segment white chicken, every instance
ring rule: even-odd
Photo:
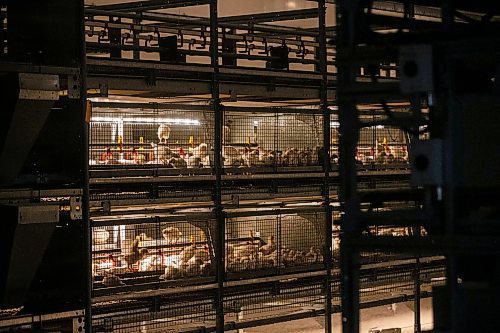
[[[208,146],[206,143],[202,143],[197,147],[192,150],[192,152],[193,156],[203,159],[207,157],[208,155]]]
[[[177,243],[182,236],[183,235],[179,228],[175,227],[167,227],[162,230],[162,234],[163,238],[167,241],[168,244],[177,244]]]
[[[165,124],[160,124],[159,128],[158,126],[158,132],[157,130],[158,137],[160,144],[162,143],[166,143],[170,136],[171,130],[169,126]]]

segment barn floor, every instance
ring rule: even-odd
[[[390,306],[383,306],[362,310],[361,314],[360,333],[368,333],[370,329],[375,328],[381,329],[390,328],[402,328],[402,333],[413,333],[413,323],[414,315],[412,302],[406,303],[400,303]],[[311,318],[276,324],[241,330],[237,333],[265,333],[269,332],[276,333],[324,333],[323,322],[323,316],[316,318]],[[429,298],[422,300],[421,306],[422,330],[428,330],[432,329],[432,300]],[[341,333],[340,318],[340,313],[333,316],[334,333]]]

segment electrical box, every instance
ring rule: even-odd
[[[431,45],[404,45],[399,48],[399,62],[400,84],[400,90],[404,93],[430,92],[434,90],[433,80],[433,51]]]

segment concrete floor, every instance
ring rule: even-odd
[[[389,328],[402,328],[402,333],[412,333],[414,320],[413,303],[409,302],[407,303],[400,303],[390,306],[383,306],[361,310],[361,318],[360,333],[368,333],[369,330],[376,327],[380,329]],[[323,317],[318,317],[277,324],[270,325],[246,329],[237,333],[265,333],[269,332],[274,333],[324,333]],[[431,330],[433,321],[432,312],[432,299],[423,299],[421,305],[421,321],[423,330]],[[333,316],[334,329],[332,333],[341,333],[340,313]]]

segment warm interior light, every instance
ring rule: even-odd
[[[170,118],[152,118],[130,117],[125,117],[121,118],[113,117],[105,117],[98,116],[90,118],[92,123],[117,123],[121,122],[126,123],[152,124],[163,124],[186,125],[190,125],[199,126],[201,121],[194,119]]]

